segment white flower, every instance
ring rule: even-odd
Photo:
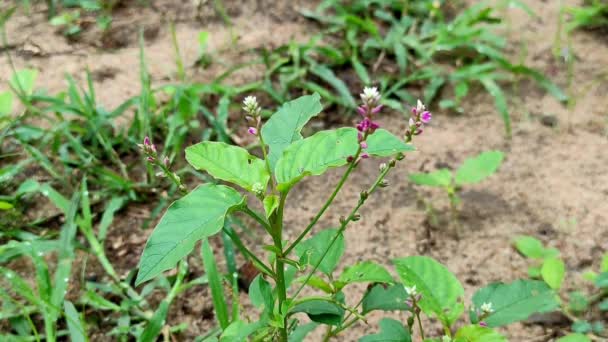
[[[254,96],[248,96],[244,99],[243,104],[243,110],[249,114],[253,116],[257,116],[259,113],[260,109],[257,100],[258,99]]]
[[[481,306],[480,308],[483,313],[490,313],[494,311],[492,307],[492,303],[489,302],[487,303],[484,302]]]
[[[252,191],[257,195],[262,195],[265,189],[264,188],[262,184],[258,182],[255,182],[252,187]]]
[[[380,99],[380,95],[376,87],[365,87],[363,91],[360,95],[361,98],[364,103],[370,105],[375,105]]]
[[[417,102],[416,110],[419,114],[423,112],[426,108],[424,104],[422,103],[420,99],[418,99]]]
[[[243,103],[245,107],[257,107],[257,98],[254,96],[248,96],[244,99]]]
[[[416,123],[412,117],[411,119],[410,117],[409,122],[408,124],[410,128],[415,127],[416,125]]]
[[[414,285],[410,287],[404,286],[404,288],[405,290],[409,297],[410,296],[414,296],[418,293],[416,289],[416,285]]]
[[[442,338],[442,342],[450,342],[453,340],[448,336],[444,335]]]

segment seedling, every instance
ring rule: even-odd
[[[451,217],[453,221],[457,223],[457,219],[458,207],[461,202],[461,199],[458,194],[462,187],[478,183],[493,175],[497,171],[501,164],[504,156],[502,152],[498,151],[489,151],[482,153],[475,157],[468,159],[454,172],[444,168],[428,173],[418,173],[410,174],[409,178],[414,184],[426,186],[437,187],[443,189],[449,200]],[[431,215],[434,211],[431,205],[430,207]]]
[[[559,250],[552,248],[546,248],[538,239],[528,236],[520,236],[514,242],[515,247],[524,257],[535,260],[534,265],[530,267],[528,272],[531,278],[541,279],[549,286],[560,294],[561,299],[559,309],[565,318],[570,321],[572,333],[557,341],[592,341],[590,337],[604,339],[608,336],[605,329],[605,323],[601,318],[608,310],[608,253],[604,254],[599,267],[599,273],[588,271],[582,276],[591,286],[592,290],[590,294],[580,289],[567,293],[563,293],[564,282],[568,280],[566,277],[567,273],[566,265],[560,256]]]

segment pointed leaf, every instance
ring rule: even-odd
[[[186,159],[195,169],[205,171],[215,178],[236,184],[249,191],[254,191],[254,187],[265,191],[269,178],[264,161],[248,153],[245,149],[220,142],[205,141],[186,148]]]
[[[408,297],[402,284],[397,284],[389,286],[382,284],[378,284],[365,294],[362,304],[363,312],[364,315],[374,310],[392,311],[397,310],[406,310],[410,307],[405,303]]]
[[[422,294],[422,298],[420,302],[420,306],[425,313],[429,314],[433,312],[443,319],[447,319],[447,311],[458,309],[458,302],[464,294],[464,290],[461,284],[451,272],[444,266],[431,258],[423,256],[412,256],[393,260],[398,274],[402,280],[403,284],[409,287],[415,285],[418,292]]]
[[[226,214],[243,203],[244,199],[238,192],[231,188],[220,185],[207,184],[198,187],[182,198],[174,202],[167,210],[149,238],[140,261],[136,285],[140,284],[175,266],[177,262],[191,252],[197,241],[217,233],[222,229]]]
[[[483,303],[490,303],[493,310],[484,320],[488,325],[488,327],[498,327],[518,321],[527,319],[531,314],[546,312],[553,310],[559,306],[554,293],[549,286],[542,281],[528,280],[518,280],[509,284],[499,283],[495,283],[479,290],[474,295],[472,300],[476,308],[479,309]]]
[[[489,328],[476,325],[469,325],[460,328],[456,334],[454,338],[454,342],[507,342],[508,340],[502,335],[496,331]]]
[[[222,329],[226,329],[229,324],[228,312],[224,290],[222,285],[221,276],[218,270],[214,255],[210,245],[208,239],[204,239],[201,245],[201,257],[203,261],[203,265],[208,278],[215,315]]]
[[[320,299],[315,299],[306,301],[295,306],[290,310],[290,314],[299,313],[299,312],[306,313],[312,321],[330,325],[336,325],[340,323],[344,314],[344,309],[335,303]]]
[[[409,179],[414,183],[419,185],[423,185],[439,187],[447,187],[451,184],[452,180],[452,174],[450,170],[446,169],[441,169],[428,173],[415,173],[409,175]]]
[[[342,166],[347,164],[347,158],[355,154],[358,148],[357,135],[357,130],[353,128],[342,128],[335,130],[321,131],[308,138],[295,142],[286,149],[277,163],[275,171],[277,180],[279,184],[279,190],[283,191],[287,190],[304,177],[308,175],[320,175],[330,168]],[[369,155],[380,156],[390,156],[401,152],[414,151],[413,147],[385,130],[380,129],[367,138],[368,147],[366,151]]]
[[[359,339],[359,342],[411,342],[411,337],[410,333],[406,327],[404,327],[402,323],[394,319],[388,318],[383,318],[379,323],[380,328],[380,332],[376,334],[365,336]]]
[[[263,203],[264,208],[266,215],[268,219],[277,208],[278,208],[279,204],[279,197],[276,195],[269,195],[264,198]]]
[[[306,265],[316,265],[325,251],[326,251],[335,235],[339,231],[336,229],[326,229],[316,234],[312,237],[303,241],[294,248],[300,258],[301,263]],[[341,234],[321,262],[318,269],[329,276],[337,266],[341,257],[344,253],[345,247],[344,236]]]
[[[392,283],[394,280],[388,271],[382,266],[370,261],[366,261],[354,265],[345,269],[345,271],[339,276],[339,281],[346,284],[360,282]]]
[[[563,261],[557,258],[549,258],[544,261],[541,270],[541,274],[543,279],[552,289],[557,290],[562,287],[561,286],[565,276],[565,265]]]
[[[9,115],[12,113],[13,103],[13,94],[7,91],[3,92],[0,92],[0,117],[4,116]]]
[[[254,279],[250,284],[248,293],[251,301],[254,306],[260,309],[262,308],[265,310],[271,310],[274,306],[274,300],[271,287],[269,283],[264,279],[262,275],[257,275]]]
[[[297,326],[295,330],[289,335],[289,337],[288,341],[291,342],[300,342],[304,341],[305,337],[311,332],[319,325],[315,322],[311,322],[306,324]]]
[[[86,336],[86,332],[79,315],[75,307],[71,302],[66,300],[64,303],[64,310],[67,324],[70,336],[70,340],[73,342],[83,342],[88,341]]]
[[[460,168],[456,172],[455,180],[456,184],[461,185],[477,183],[495,173],[498,168],[501,164],[504,156],[502,152],[498,151],[487,151],[489,152],[484,152],[473,158],[467,159]]]
[[[555,341],[557,342],[591,342],[591,341],[586,335],[579,333],[573,333],[568,335],[567,335],[560,338]]]
[[[276,164],[283,152],[291,143],[302,139],[301,130],[310,119],[320,113],[322,109],[319,94],[315,94],[301,97],[286,103],[274,114],[270,118],[263,126],[261,132],[264,142],[269,146],[268,160],[273,171]]]
[[[38,71],[34,69],[23,69],[17,71],[11,76],[10,83],[11,87],[18,91],[23,91],[27,95],[31,95],[34,88],[34,84],[38,74]]]

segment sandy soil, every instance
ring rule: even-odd
[[[416,254],[429,255],[446,264],[464,284],[468,298],[476,288],[493,281],[507,281],[526,276],[527,262],[511,248],[512,239],[519,234],[532,235],[561,250],[566,262],[570,279],[579,279],[582,272],[597,265],[599,258],[608,248],[608,115],[608,80],[608,39],[586,31],[572,35],[572,52],[577,60],[571,91],[577,99],[571,109],[566,108],[531,84],[521,83],[510,97],[513,122],[513,138],[508,142],[503,135],[503,125],[494,108],[492,99],[482,93],[474,94],[465,105],[466,115],[452,116],[435,109],[433,125],[415,142],[419,151],[408,156],[389,178],[391,185],[372,198],[362,212],[362,220],[351,226],[346,233],[348,247],[343,264],[348,265],[360,260],[373,260],[390,265],[391,258]],[[239,37],[237,46],[230,45],[231,34],[212,10],[204,9],[201,19],[196,19],[189,1],[171,5],[169,1],[158,1],[156,9],[124,8],[117,15],[126,43],[111,51],[100,49],[99,36],[91,32],[80,42],[70,43],[51,29],[40,11],[28,17],[21,14],[9,22],[8,30],[18,67],[34,67],[40,70],[39,84],[53,93],[65,89],[64,73],[75,74],[82,80],[86,68],[105,77],[96,78],[99,102],[109,109],[138,92],[138,68],[137,25],[147,25],[150,37],[146,42],[146,52],[154,83],[159,84],[174,79],[174,56],[166,21],[174,17],[181,51],[187,65],[192,65],[198,54],[196,36],[202,29],[210,32],[210,48],[223,62],[234,63],[253,57],[252,49],[277,46],[293,39],[304,40],[316,29],[293,11],[300,4],[273,5],[273,1],[255,1],[239,7],[238,2],[224,1],[234,23],[234,31]],[[450,224],[438,227],[431,226],[418,202],[422,198],[442,211],[449,205],[441,193],[412,186],[407,181],[408,172],[433,170],[438,167],[457,167],[465,158],[490,149],[502,150],[508,155],[499,173],[481,184],[464,189],[460,220],[460,239],[455,238]],[[552,76],[557,83],[566,86],[566,66],[554,58],[552,52],[559,8],[557,1],[530,1],[529,6],[541,16],[532,19],[517,9],[508,10],[511,50],[516,57],[524,48],[526,62]],[[135,266],[146,237],[138,228],[149,213],[149,208],[134,205],[128,208],[111,233],[108,253],[121,271],[126,273]],[[294,237],[315,213],[327,193],[328,183],[335,184],[340,174],[333,172],[327,177],[309,179],[293,190],[287,213],[287,238]],[[189,323],[182,340],[188,340],[212,327],[211,304],[206,290],[197,289],[179,299],[172,307],[171,321]],[[358,195],[377,173],[378,160],[366,160],[360,167],[339,196],[335,206],[321,219],[320,228],[338,225],[338,217],[355,205]],[[515,324],[504,331],[511,341],[549,341],[561,331],[561,327]],[[375,331],[381,314],[371,317],[369,326],[359,325],[339,340],[354,341],[365,332]],[[400,113],[389,113],[380,122],[396,134],[405,130],[405,121]],[[263,70],[252,68],[234,77],[235,83],[257,79]],[[223,67],[217,64],[205,72],[190,70],[193,80],[204,81],[206,76],[219,72]],[[10,73],[4,55],[0,67],[0,82],[4,82]],[[41,55],[25,54],[23,44],[40,46]],[[354,301],[364,289],[355,287],[346,295]],[[318,331],[309,341],[317,341],[320,335]],[[556,126],[546,126],[547,121],[557,122]]]

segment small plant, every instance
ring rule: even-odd
[[[246,97],[243,108],[250,126],[247,131],[259,140],[263,158],[252,155],[245,149],[220,142],[205,141],[186,148],[186,160],[196,169],[232,186],[210,183],[200,185],[170,206],[149,238],[140,260],[136,286],[150,280],[172,268],[192,251],[198,241],[202,240],[201,255],[208,279],[219,329],[211,331],[205,341],[302,341],[309,332],[322,325],[325,330],[324,342],[330,340],[360,321],[366,322],[366,314],[376,310],[403,312],[403,321],[383,318],[378,333],[362,337],[358,341],[411,341],[416,331],[424,341],[507,341],[493,328],[526,318],[533,313],[551,311],[557,306],[552,289],[542,281],[520,280],[508,284],[496,283],[475,292],[469,313],[470,325],[455,325],[465,311],[463,286],[444,266],[429,257],[411,256],[392,260],[398,280],[382,265],[367,260],[351,265],[338,274],[336,270],[346,246],[343,234],[350,224],[361,219],[359,209],[381,188],[389,186],[386,177],[413,148],[411,142],[431,119],[431,115],[420,102],[412,111],[412,116],[403,140],[381,128],[375,120],[382,110],[380,95],[375,88],[365,88],[360,96],[362,103],[357,109],[362,119],[356,126],[322,131],[305,138],[299,133],[307,122],[322,111],[319,94],[307,95],[286,103],[264,124],[261,119],[262,110],[255,97]],[[328,198],[308,225],[293,239],[286,239],[284,223],[289,192],[305,177],[321,175],[331,168],[345,167],[344,173]],[[223,230],[241,253],[259,272],[249,287],[249,298],[260,315],[252,321],[240,312],[236,274],[222,275],[217,266],[209,239]],[[354,201],[354,207],[336,223],[336,228],[318,229],[317,224],[355,169],[363,163],[369,163],[372,157],[389,157],[388,161],[380,163],[378,177]],[[229,214],[245,214],[262,227],[273,243],[262,247],[262,252],[248,248],[233,230],[226,229],[225,221]],[[170,174],[159,151],[147,138],[141,147],[150,162]],[[368,284],[368,288],[354,307],[343,289],[356,283]],[[423,325],[422,315],[437,319],[445,329],[441,336],[433,336]],[[486,176],[483,170],[464,173],[468,184]],[[302,325],[300,315],[306,315],[313,322]],[[260,213],[249,199],[257,200]],[[310,236],[314,228],[319,232]]]
[[[572,30],[580,28],[589,29],[599,29],[608,27],[608,3],[601,0],[587,0],[583,5],[575,7],[570,7],[566,9],[566,12],[570,14],[570,18],[568,22],[568,30]]]
[[[444,190],[449,200],[450,208],[450,212],[454,221],[457,221],[457,217],[458,207],[461,201],[458,193],[462,186],[478,183],[494,174],[500,166],[504,157],[503,153],[499,151],[490,151],[482,153],[475,157],[467,159],[455,172],[444,168],[428,173],[415,173],[409,175],[410,181],[418,185],[437,187]],[[434,209],[427,203],[431,214],[433,214]]]
[[[584,273],[583,277],[585,281],[589,282],[593,290],[589,294],[579,289],[566,293],[563,290],[567,272],[566,265],[560,256],[559,250],[552,248],[546,248],[541,241],[533,237],[527,236],[521,236],[514,240],[514,247],[525,257],[534,260],[534,264],[528,269],[529,277],[536,279],[541,279],[554,290],[560,292],[559,309],[565,318],[570,321],[572,334],[566,336],[559,340],[564,342],[571,341],[582,342],[608,338],[604,317],[608,311],[608,253],[604,255],[598,273],[591,271]]]

